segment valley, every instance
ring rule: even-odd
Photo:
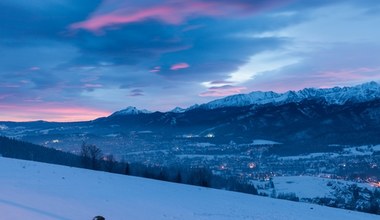
[[[289,99],[279,98],[285,96],[272,93],[254,93],[229,97],[180,111],[168,112],[150,112],[130,107],[103,118],[99,118],[91,121],[63,123],[39,121],[18,123],[14,122],[0,122],[0,134],[9,137],[76,154],[80,154],[80,147],[83,142],[94,144],[100,148],[104,155],[112,155],[118,160],[133,164],[141,164],[156,170],[167,169],[206,168],[216,175],[226,179],[234,179],[246,184],[254,185],[262,196],[281,197],[284,193],[275,185],[278,179],[290,177],[295,178],[311,177],[324,180],[323,188],[335,196],[302,197],[296,193],[291,195],[286,191],[288,199],[292,199],[357,210],[368,210],[373,196],[380,184],[380,119],[377,114],[380,110],[380,99],[373,95],[363,96],[354,94],[372,94],[380,91],[378,83],[371,83],[349,88],[342,88],[313,90],[307,89],[294,93],[285,93]],[[340,187],[330,188],[337,181],[346,181],[345,190]],[[361,197],[352,198],[353,189],[361,192]],[[240,102],[245,99],[252,100],[260,103]],[[356,200],[346,207],[347,200]],[[306,183],[299,188],[308,188]],[[305,96],[305,90],[311,94]],[[269,96],[268,102],[264,98]],[[324,95],[329,98],[323,99]]]

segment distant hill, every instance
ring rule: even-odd
[[[7,157],[28,160],[43,162],[57,164],[66,165],[70,166],[81,167],[80,156],[76,155],[51,148],[49,148],[26,142],[13,139],[1,136],[0,137],[0,153],[3,157]]]

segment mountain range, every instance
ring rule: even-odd
[[[39,144],[46,144],[53,147],[52,139],[56,139],[67,145],[78,144],[84,139],[99,140],[101,145],[111,143],[118,146],[139,145],[130,142],[134,138],[151,145],[160,144],[165,140],[170,140],[172,144],[180,137],[209,137],[208,142],[228,143],[232,142],[241,143],[248,143],[255,139],[269,140],[282,143],[283,149],[289,148],[307,151],[314,149],[321,150],[325,146],[336,144],[342,145],[359,144],[380,144],[380,85],[374,81],[352,87],[338,87],[326,89],[319,89],[309,88],[298,91],[291,91],[283,93],[267,92],[255,92],[230,96],[204,104],[192,106],[186,109],[177,108],[168,112],[151,112],[130,107],[114,113],[110,116],[84,122],[59,123],[42,121],[18,123],[12,122],[0,122],[0,135],[13,137]]]
[[[300,102],[304,100],[309,100],[322,99],[328,104],[337,104],[341,105],[350,102],[363,102],[373,100],[380,97],[380,85],[373,81],[372,82],[366,83],[352,87],[339,87],[320,89],[312,88],[308,88],[298,91],[288,91],[284,93],[276,93],[271,91],[267,92],[256,91],[248,94],[242,94],[230,96],[207,103],[199,106],[200,108],[211,109],[226,107],[235,107],[251,105],[259,105],[271,103],[274,104],[282,104],[296,102]]]
[[[177,107],[170,111],[174,113],[181,113],[195,109],[213,109],[229,107],[239,107],[253,105],[275,104],[277,105],[289,103],[297,103],[306,100],[323,100],[328,104],[333,104],[342,105],[348,102],[365,102],[380,98],[380,85],[376,82],[372,81],[370,82],[351,87],[320,88],[321,89],[313,88],[307,88],[297,91],[288,91],[284,93],[278,93],[271,91],[265,92],[259,91],[255,91],[248,94],[238,94],[219,99],[200,105],[196,104],[186,109]],[[126,109],[115,112],[110,116],[141,114],[148,114],[153,112],[144,109],[140,110],[134,107],[129,106]]]

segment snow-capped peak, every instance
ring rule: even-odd
[[[131,106],[128,107],[122,110],[114,112],[111,116],[129,115],[146,114],[152,113],[151,112],[145,109],[140,110],[135,107]]]
[[[376,82],[374,81],[351,87],[339,87],[318,89],[316,88],[307,88],[297,91],[288,91],[284,93],[276,93],[271,91],[267,92],[255,91],[248,94],[242,94],[234,95],[212,101],[208,103],[200,105],[201,108],[209,109],[213,109],[225,107],[236,107],[252,105],[256,104],[257,105],[271,103],[282,103],[299,102],[306,99],[324,99],[329,104],[343,104],[349,101],[356,102],[363,102],[372,100],[380,97],[380,85]]]
[[[176,113],[182,113],[186,111],[187,110],[179,107],[175,107],[174,109],[169,112]]]
[[[224,107],[228,107],[235,106],[233,107],[245,106],[253,104],[265,104],[271,102],[273,102],[274,99],[279,97],[280,95],[276,93],[272,92],[266,92],[257,91],[247,94],[239,94],[226,97],[221,99],[215,100],[205,104],[200,105],[201,108],[212,109]]]

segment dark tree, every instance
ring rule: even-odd
[[[81,148],[81,152],[80,156],[82,157],[82,161],[83,165],[87,168],[94,169],[99,169],[100,165],[99,161],[101,157],[102,153],[100,149],[94,145],[92,144],[87,144],[84,142],[83,141]]]
[[[211,171],[203,167],[199,167],[201,168],[193,168],[191,171],[190,176],[187,182],[188,184],[200,186],[206,187],[210,187],[212,185],[210,184],[212,175]]]
[[[108,154],[110,155],[107,155],[103,158],[106,171],[109,172],[113,172],[117,164],[117,163],[113,155],[112,154]]]
[[[126,164],[125,162],[125,167],[124,174],[126,175],[130,175],[130,167],[128,161]]]
[[[168,180],[167,175],[163,172],[165,171],[161,170],[160,171],[157,177],[156,178],[156,179],[164,181],[167,181]]]
[[[174,180],[174,182],[178,183],[182,183],[182,176],[180,172],[181,171],[178,171],[176,176]]]

